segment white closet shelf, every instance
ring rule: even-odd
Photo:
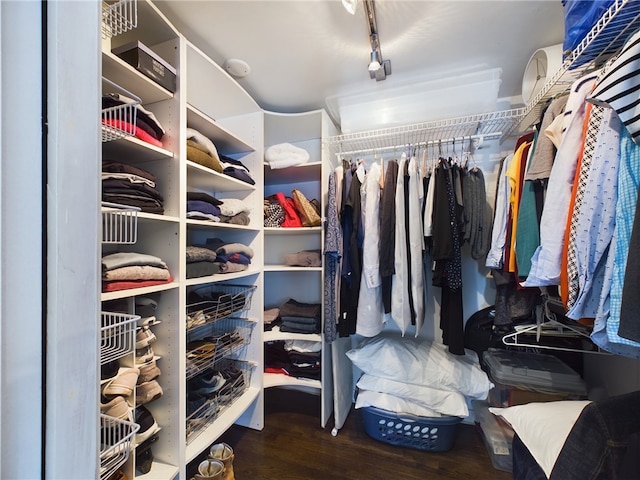
[[[256,227],[249,225],[241,225],[219,222],[210,221],[204,220],[200,220],[189,219],[185,222],[189,226],[210,228],[236,230],[260,231],[262,229],[260,227]]]
[[[264,227],[264,233],[268,235],[302,235],[317,232],[322,232],[322,227],[296,227],[292,228],[272,227]]]
[[[312,267],[292,266],[281,264],[277,265],[264,265],[264,271],[267,272],[322,272],[323,268],[321,267]]]
[[[196,130],[212,140],[219,152],[227,154],[244,153],[255,151],[254,147],[234,134],[211,118],[206,114],[188,103],[187,108],[187,126]]]
[[[259,274],[261,271],[254,268],[249,269],[241,272],[226,273],[222,274],[217,274],[209,276],[188,279],[184,282],[186,286],[200,285],[209,283],[222,282],[229,280],[239,279]]]
[[[170,479],[177,478],[179,471],[179,467],[161,462],[154,458],[150,471],[147,473],[142,475],[136,474],[135,479],[138,480],[147,480],[166,479]]]
[[[105,143],[103,146],[103,158],[108,159],[127,158],[132,159],[132,163],[142,163],[162,159],[170,159],[175,156],[170,150],[164,149],[143,141],[133,136],[129,136],[120,139]]]
[[[293,183],[313,181],[318,179],[321,174],[322,162],[312,162],[279,169],[272,169],[266,161],[264,165],[265,184]]]
[[[138,219],[140,224],[146,221],[154,221],[174,223],[179,223],[179,217],[169,215],[148,213],[149,212],[138,212]]]
[[[101,300],[102,302],[106,301],[150,294],[156,292],[174,289],[178,288],[181,285],[177,282],[170,283],[146,287],[131,289],[121,290],[113,292],[105,292],[101,293]]]
[[[189,187],[206,191],[224,192],[245,191],[249,192],[255,190],[256,186],[217,172],[194,162],[186,160]]]
[[[136,92],[140,97],[142,104],[149,104],[173,98],[173,93],[163,87],[156,82],[135,69],[135,68],[109,51],[102,50],[102,67],[103,75],[112,81],[132,92]]]
[[[207,450],[212,443],[233,424],[235,423],[257,398],[261,392],[261,388],[257,386],[249,386],[246,391],[227,408],[217,416],[214,422],[190,442],[186,447],[186,463],[190,462],[202,452]]]
[[[281,387],[305,387],[315,389],[321,389],[322,386],[320,380],[306,379],[293,377],[282,374],[272,373],[264,373],[263,382],[264,388]]]

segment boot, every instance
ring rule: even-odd
[[[203,461],[199,464],[198,471],[199,473],[194,476],[194,480],[223,480],[225,472],[225,467],[222,461],[215,459],[210,458]]]
[[[235,480],[235,477],[233,467],[234,454],[231,446],[225,443],[221,443],[213,445],[210,449],[209,456],[210,459],[216,459],[222,461],[225,467],[225,471],[222,480]]]

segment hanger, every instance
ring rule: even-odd
[[[542,305],[538,305],[536,309],[536,324],[520,325],[515,326],[515,331],[504,335],[501,341],[508,346],[516,346],[560,351],[590,353],[605,354],[610,355],[610,353],[599,349],[591,340],[590,335],[586,330],[563,323],[557,320],[555,313],[551,310],[550,305],[558,302],[545,294]],[[553,346],[539,343],[541,338],[545,336],[560,337],[576,337],[588,339],[589,344],[594,346],[595,350]],[[524,340],[531,338],[535,333],[535,342]]]

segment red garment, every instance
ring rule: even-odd
[[[136,281],[132,280],[128,281],[121,281],[103,282],[102,287],[102,292],[111,292],[130,289],[146,287],[160,285],[170,283],[174,281],[172,277],[170,277],[166,280],[148,280]]]
[[[116,119],[102,119],[103,123],[114,128],[122,130],[126,132],[134,131],[134,135],[139,139],[147,143],[149,143],[160,148],[164,148],[162,142],[140,128],[136,128],[131,124],[125,121]]]
[[[283,196],[285,195],[281,192],[276,193],[276,197],[285,212],[285,218],[280,227],[286,227],[290,228],[295,227],[303,227],[302,222],[294,206],[293,199]]]

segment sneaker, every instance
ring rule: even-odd
[[[160,375],[161,371],[157,365],[155,359],[152,359],[150,362],[142,364],[138,366],[140,373],[137,382],[138,385],[157,379]]]
[[[138,472],[143,475],[149,472],[151,469],[154,458],[151,449],[152,444],[158,440],[158,435],[153,435],[138,446],[135,450],[135,467]]]
[[[119,359],[117,359],[105,363],[105,364],[101,365],[101,381],[108,380],[116,376],[120,368]]]
[[[111,399],[103,397],[101,398],[100,405],[101,413],[105,415],[127,421],[131,421],[131,412],[127,403],[123,396],[117,396]]]
[[[147,346],[156,341],[156,337],[149,327],[144,326],[142,327],[138,327],[136,335],[136,350],[141,349]]]
[[[154,353],[152,348],[149,344],[146,347],[136,350],[136,354],[135,363],[139,365],[147,363],[154,359]]]
[[[120,395],[126,397],[133,393],[139,374],[139,369],[135,367],[129,368],[120,368],[118,374],[104,386],[102,393],[106,396],[118,396]]]
[[[137,446],[141,444],[160,430],[160,428],[149,410],[145,406],[141,405],[135,409],[135,421],[140,427],[138,431],[135,435],[134,445]]]
[[[148,403],[159,398],[163,395],[163,391],[159,383],[155,380],[151,380],[142,384],[137,387],[136,392],[136,405],[140,406]]]

